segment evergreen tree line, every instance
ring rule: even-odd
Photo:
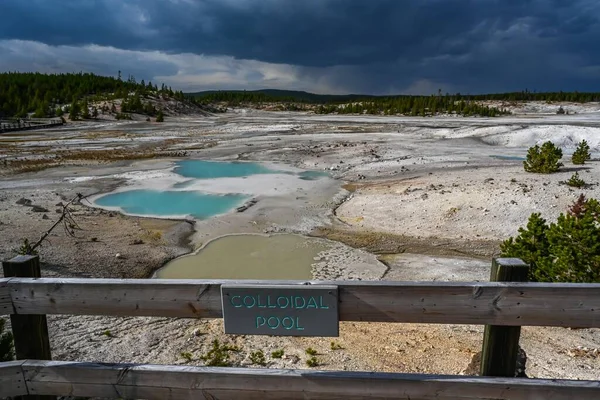
[[[253,104],[262,103],[272,103],[276,102],[291,103],[295,102],[310,103],[307,99],[302,99],[292,96],[277,96],[255,91],[218,91],[194,96],[198,101],[204,104],[208,104],[218,102],[226,102],[230,106],[237,106],[243,103],[249,103]]]
[[[230,105],[236,105],[242,103],[271,103],[275,102],[331,105],[334,104],[339,105],[347,103],[382,103],[402,100],[406,101],[427,101],[431,98],[444,98],[443,102],[463,102],[467,103],[475,101],[505,101],[509,102],[520,101],[572,102],[578,103],[595,102],[600,102],[600,93],[586,92],[544,92],[538,93],[525,90],[520,92],[514,92],[476,95],[448,94],[442,95],[441,91],[431,96],[412,96],[408,95],[386,96],[346,95],[319,95],[302,92],[284,91],[217,91],[192,94],[198,101],[203,103],[226,102]],[[281,92],[281,94],[274,94],[270,92]]]
[[[456,114],[466,116],[473,116],[477,115],[481,116],[492,117],[505,114],[510,114],[509,111],[479,104],[473,101],[456,100],[449,96],[432,96],[426,97],[386,98],[356,103],[351,103],[339,105],[332,104],[326,105],[321,105],[317,108],[316,113],[323,114],[331,113],[346,114],[364,113],[378,115],[402,115],[421,116],[436,115],[440,113]]]
[[[143,79],[139,84],[133,76],[129,76],[127,80],[121,79],[120,71],[118,78],[101,76],[89,73],[46,74],[36,73],[23,73],[9,72],[0,74],[0,118],[19,117],[25,117],[30,113],[34,113],[34,117],[47,117],[60,116],[62,112],[59,107],[68,104],[82,106],[78,102],[83,101],[107,100],[128,97],[130,93],[134,93],[133,99],[128,100],[127,106],[131,106],[133,112],[142,112],[151,110],[139,108],[139,97],[151,95],[160,95],[186,101],[186,96],[180,91],[175,91],[163,84],[160,88],[151,82],[145,83]],[[86,107],[82,107],[82,118],[86,113]],[[152,115],[156,115],[156,110],[152,110]]]

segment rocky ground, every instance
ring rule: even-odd
[[[313,268],[315,279],[462,280],[486,280],[500,241],[516,233],[534,211],[552,220],[581,192],[598,199],[598,162],[576,167],[567,162],[561,173],[545,176],[524,173],[519,157],[524,157],[528,146],[544,140],[553,140],[563,147],[567,161],[577,141],[586,137],[597,159],[600,143],[600,117],[594,109],[568,116],[542,115],[533,105],[522,106],[522,115],[498,118],[422,118],[318,115],[240,110],[215,116],[173,118],[161,125],[138,122],[68,125],[63,129],[0,136],[0,159],[5,161],[0,182],[0,257],[11,258],[24,239],[36,240],[58,216],[56,210],[77,193],[87,195],[110,190],[128,180],[124,173],[162,169],[171,161],[185,157],[276,162],[302,168],[326,170],[340,180],[311,193],[265,196],[247,211],[195,223],[130,217],[89,207],[84,201],[73,207],[79,229],[73,228],[75,239],[57,229],[40,250],[44,276],[115,277],[148,277],[168,260],[189,251],[214,238],[229,233],[291,232],[318,236],[339,242],[318,260]],[[229,355],[235,365],[251,365],[251,352],[264,351],[268,367],[308,368],[306,348],[317,349],[318,368],[457,374],[465,370],[481,346],[482,327],[476,326],[358,323],[341,323],[341,337],[332,339],[224,336],[221,320],[49,316],[51,342],[54,359],[202,365],[214,339],[238,345],[242,350]],[[596,379],[600,370],[600,331],[592,329],[523,328],[521,344],[528,356],[527,375],[534,377],[582,379]],[[576,170],[591,186],[577,192],[562,184]],[[272,351],[284,350],[283,358],[273,358]],[[48,169],[39,159],[50,160],[54,168]],[[16,204],[20,199],[31,200],[31,204]]]

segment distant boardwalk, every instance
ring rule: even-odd
[[[63,125],[63,122],[61,118],[26,118],[18,119],[0,120],[0,133],[13,131],[17,131],[39,129],[49,128],[57,126]]]

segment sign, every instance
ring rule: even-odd
[[[333,337],[339,337],[338,295],[338,286],[304,285],[263,285],[259,286],[243,285],[221,285],[223,315],[226,334],[266,335],[283,336],[310,336]]]

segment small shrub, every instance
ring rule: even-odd
[[[590,148],[588,144],[585,140],[582,140],[578,145],[575,151],[572,156],[572,163],[578,165],[582,165],[587,161],[591,159],[591,156],[589,152]]]
[[[102,336],[103,335],[107,337],[113,337],[111,332],[110,330],[106,330],[102,332]]]
[[[317,358],[314,356],[312,356],[312,357],[306,360],[306,365],[309,367],[315,367],[319,365],[318,362]]]
[[[220,340],[215,339],[212,343],[212,349],[206,354],[199,358],[204,361],[207,367],[208,366],[227,367],[231,365],[229,358],[229,352],[233,351],[237,352],[241,350],[236,346],[232,346],[224,344],[222,346],[219,341]]]
[[[552,142],[548,141],[543,143],[541,147],[538,145],[529,148],[526,160],[523,162],[525,171],[536,173],[553,173],[558,171],[563,164],[558,161],[562,158],[562,151],[559,147],[558,149]]]
[[[9,332],[4,332],[5,328],[6,320],[0,317],[0,362],[5,362],[14,360],[14,354],[13,337],[12,332],[8,331]]]
[[[316,350],[310,347],[305,350],[306,354],[311,355],[309,356],[314,356],[318,354]]]
[[[332,341],[330,344],[331,351],[332,350],[340,350],[344,348],[339,344]]]
[[[266,366],[266,361],[264,353],[261,349],[257,351],[253,352],[250,355],[250,359],[253,364],[262,366]]]
[[[38,254],[37,250],[33,249],[33,245],[31,244],[27,238],[24,238],[22,243],[18,250],[17,249],[18,254],[23,255],[36,255]]]
[[[142,235],[142,239],[143,239],[147,241],[160,242],[162,239],[162,232],[159,230],[146,230]]]
[[[576,171],[566,183],[568,186],[572,187],[581,188],[586,186],[587,185],[585,181],[579,177],[578,173]]]
[[[281,359],[282,358],[284,354],[284,350],[282,349],[278,349],[280,350],[273,351],[271,354],[272,358],[279,359]]]
[[[566,214],[561,213],[556,222],[550,224],[537,213],[531,215],[527,224],[526,228],[519,228],[519,233],[516,237],[512,237],[501,244],[501,257],[518,257],[530,265],[530,280],[541,282],[566,282],[583,283],[600,282],[600,203],[594,199],[586,200],[583,193],[570,208]]]
[[[187,352],[183,352],[179,354],[188,362],[191,362],[193,360],[192,355],[191,353]]]

